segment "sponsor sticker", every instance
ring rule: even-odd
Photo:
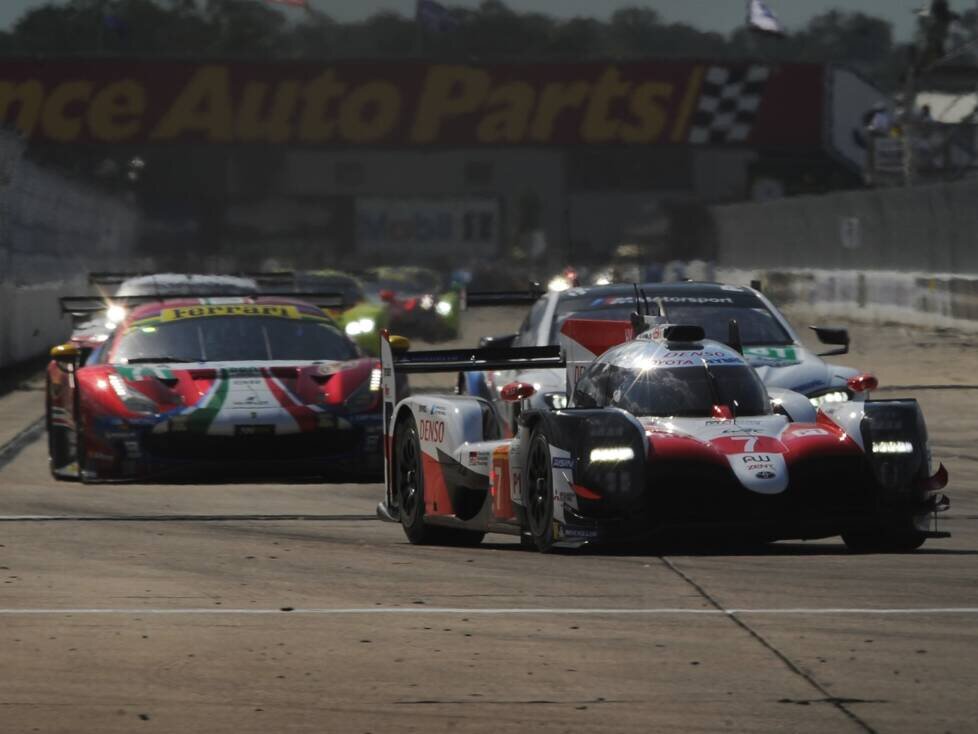
[[[258,316],[293,319],[300,319],[301,315],[296,306],[288,305],[263,304],[213,304],[161,309],[161,320],[165,322],[196,318],[228,316]]]
[[[766,470],[764,471],[757,472],[755,476],[760,479],[766,480],[773,479],[777,476],[773,471]]]
[[[573,469],[574,465],[574,460],[570,457],[554,457],[552,460],[552,464],[553,468],[566,469]]]
[[[445,429],[445,422],[438,420],[421,419],[418,424],[419,434],[422,441],[440,443],[444,441]]]

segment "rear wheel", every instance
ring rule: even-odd
[[[394,491],[397,497],[401,524],[408,539],[413,544],[430,544],[468,546],[478,545],[486,534],[482,532],[432,526],[425,522],[424,475],[422,456],[416,423],[413,417],[409,416],[398,424],[395,433]]]
[[[530,539],[538,550],[545,553],[552,550],[555,542],[553,516],[554,512],[552,482],[552,471],[548,440],[545,434],[539,430],[534,432],[531,438],[526,469],[526,516]]]

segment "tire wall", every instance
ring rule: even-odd
[[[87,272],[96,269],[124,270],[132,266],[129,253],[139,234],[140,217],[136,207],[119,196],[108,194],[41,167],[26,159],[21,141],[10,133],[0,131],[0,368],[40,356],[71,333],[70,319],[62,317],[57,298],[63,295],[88,293]]]

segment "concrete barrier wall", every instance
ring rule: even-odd
[[[806,314],[874,323],[898,323],[934,328],[949,328],[978,333],[978,276],[941,276],[893,271],[855,271],[815,269],[752,269],[734,268],[699,261],[688,263],[671,263],[665,275],[670,281],[685,278],[723,282],[738,285],[749,285],[753,281],[759,281],[765,294],[778,306],[801,307]]]
[[[138,236],[140,218],[137,208],[120,197],[107,194],[39,166],[26,159],[22,142],[10,133],[0,132],[0,367],[37,357],[67,337],[71,330],[70,320],[62,317],[57,300],[62,294],[88,292],[86,279],[89,269],[125,269]]]
[[[892,271],[947,275],[978,274],[978,180],[901,189],[886,189],[784,199],[772,202],[713,207],[716,260],[721,267],[797,269],[802,268],[841,271]]]

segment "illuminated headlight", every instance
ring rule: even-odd
[[[594,463],[598,462],[613,463],[628,461],[634,459],[634,450],[630,447],[610,447],[606,448],[600,448],[592,449],[589,456],[590,462]]]
[[[566,394],[562,393],[549,393],[544,395],[544,401],[551,409],[560,410],[567,407],[568,401]]]
[[[433,297],[430,295],[425,295],[419,300],[419,305],[422,310],[430,310],[434,307],[435,303]]]
[[[452,312],[452,304],[447,301],[441,300],[436,304],[435,309],[437,314],[441,316],[445,317],[449,316]]]
[[[849,401],[850,397],[846,391],[842,390],[837,390],[811,397],[810,402],[816,409],[824,404],[831,404],[845,402]]]
[[[548,284],[548,289],[551,291],[564,291],[570,289],[570,282],[565,278],[561,276],[556,276]]]
[[[875,454],[908,454],[913,452],[914,448],[912,443],[908,441],[899,441],[893,440],[891,441],[874,441],[872,444],[872,452]]]
[[[128,387],[122,377],[117,374],[113,373],[108,376],[109,384],[113,390],[129,411],[136,413],[151,414],[157,412],[157,408],[154,402],[144,395]]]
[[[108,321],[116,323],[116,324],[122,322],[126,317],[126,309],[119,305],[110,305],[106,312],[106,317]]]
[[[380,368],[374,368],[371,372],[369,384],[369,390],[372,392],[376,392],[380,390],[381,386],[381,379],[382,373]]]
[[[376,325],[374,320],[369,318],[361,318],[346,325],[345,330],[348,336],[354,337],[363,334],[372,333]]]

